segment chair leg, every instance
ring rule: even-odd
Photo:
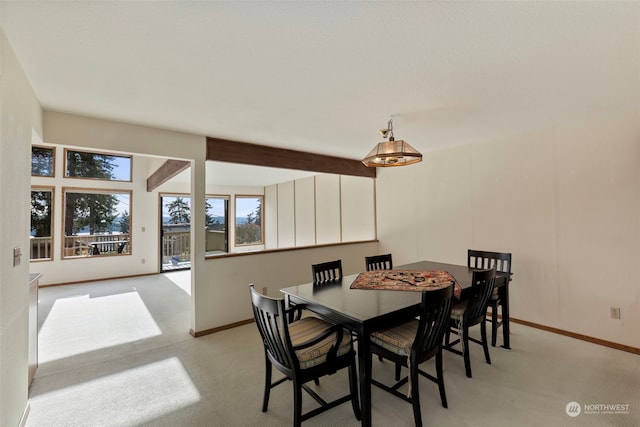
[[[409,374],[411,378],[411,400],[413,408],[414,416],[415,423],[416,427],[422,427],[422,423],[420,403],[419,388],[419,375],[418,371],[419,365],[416,360],[416,362],[411,364],[411,369]]]
[[[448,408],[445,389],[443,374],[443,354],[441,348],[436,355],[436,372],[437,376],[436,376],[438,384],[442,405],[444,408]]]
[[[400,381],[401,371],[402,366],[400,363],[396,363],[395,368],[395,379],[396,381]]]
[[[349,373],[349,382],[351,398],[352,406],[356,418],[359,422],[361,419],[361,413],[359,400],[358,393],[358,385],[356,369],[355,359],[348,369]]]
[[[491,325],[492,327],[492,346],[495,347],[497,342],[497,338],[498,320],[497,318],[498,304],[494,304],[492,307]]]
[[[294,424],[293,422],[294,427],[300,427],[302,422],[302,384],[297,381],[294,378],[293,382],[294,396]]]
[[[489,352],[487,336],[486,327],[486,320],[481,321],[481,331],[482,343],[484,351],[486,362],[491,365],[491,361]]]
[[[463,327],[463,334],[462,338],[463,352],[465,367],[466,375],[468,378],[472,378],[471,366],[470,364],[469,341],[469,332],[468,328],[465,324]]]
[[[266,412],[267,411],[270,394],[271,386],[272,366],[265,353],[265,386],[263,399],[262,412]]]

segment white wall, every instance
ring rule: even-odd
[[[392,168],[379,171],[377,187],[378,235],[381,252],[393,252],[395,264],[425,259],[465,264],[467,248],[512,252],[514,278],[510,289],[511,315],[516,318],[634,347],[640,348],[640,291],[636,268],[640,262],[640,114],[633,112],[616,118],[594,120],[505,139],[461,146],[449,149],[424,153],[424,162],[405,168]],[[622,320],[610,319],[610,306],[621,307]]]
[[[33,91],[4,34],[0,30],[0,192],[3,196],[3,201],[0,205],[0,238],[2,254],[0,258],[0,426],[17,426],[27,406],[28,358],[28,285],[29,263],[29,212],[30,164],[32,139],[38,140],[42,132],[42,111]],[[20,248],[24,254],[19,265],[13,266],[12,248]]]
[[[331,243],[341,241],[341,220],[340,177],[336,175],[321,174],[316,176],[315,187],[315,192],[316,238],[317,244]]]
[[[265,195],[263,219],[265,228],[265,249],[272,249],[278,247],[278,212],[277,189],[277,185],[272,185],[265,188]]]
[[[315,212],[316,207],[315,202],[315,177],[306,178],[295,180],[295,246],[305,246],[314,245],[316,241]]]
[[[375,240],[375,181],[370,178],[325,174],[319,174],[314,176],[265,187],[266,201],[265,218],[277,217],[277,221],[268,224],[275,228],[277,232],[269,231],[267,242],[267,248],[286,248],[359,241]]]
[[[277,201],[278,205],[277,214],[278,247],[294,247],[296,244],[296,234],[295,219],[296,203],[294,193],[294,182],[292,181],[277,184]]]
[[[341,222],[341,235],[342,241],[354,241],[371,240],[375,239],[376,234],[375,227],[375,184],[373,179],[353,176],[343,176],[340,177]]]

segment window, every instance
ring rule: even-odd
[[[74,189],[67,188],[62,190],[64,195],[63,252],[63,258],[70,257],[88,257],[102,255],[118,255],[131,254],[130,223],[131,191],[98,190]]]
[[[131,181],[132,160],[130,156],[123,156],[99,153],[76,151],[67,149],[65,152],[65,177],[107,180],[114,181]]]
[[[32,165],[31,176],[37,176],[52,177],[54,176],[55,158],[55,149],[53,148],[37,146],[32,146]]]
[[[30,243],[30,260],[52,260],[52,232],[53,210],[53,188],[41,188],[33,187],[31,193],[31,220]]]
[[[207,196],[205,202],[206,213],[205,214],[206,236],[206,255],[213,255],[228,252],[228,202],[229,198],[226,196]]]
[[[235,196],[235,242],[236,246],[247,245],[255,245],[263,243],[263,217],[262,212],[263,200],[263,196]]]

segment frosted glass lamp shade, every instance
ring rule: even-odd
[[[365,166],[372,167],[382,167],[401,166],[408,165],[422,161],[422,154],[409,144],[403,140],[394,140],[391,137],[391,140],[378,143],[367,155],[362,161]]]

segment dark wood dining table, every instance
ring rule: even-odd
[[[362,410],[362,426],[371,426],[371,385],[372,361],[369,336],[372,332],[395,325],[418,315],[421,298],[421,292],[389,290],[351,289],[351,285],[359,274],[345,276],[340,280],[322,284],[307,283],[281,289],[290,304],[304,304],[305,308],[335,323],[340,324],[357,335],[357,349],[360,395]],[[462,290],[460,299],[464,300],[471,286],[473,269],[464,266],[428,261],[420,261],[414,263],[396,266],[395,270],[439,270],[446,271],[453,276]],[[503,309],[503,348],[510,349],[509,334],[508,284],[510,279],[505,273],[498,272],[496,282],[500,295],[504,302]]]

